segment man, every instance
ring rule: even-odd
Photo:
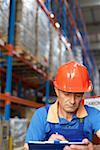
[[[27,150],[28,148],[27,142],[34,140],[37,141],[51,140],[50,141],[58,140],[63,141],[67,140],[70,141],[81,141],[86,144],[82,146],[78,145],[65,146],[64,150],[93,150],[92,139],[92,134],[95,133],[100,139],[100,111],[94,108],[88,106],[84,106],[82,103],[82,99],[84,94],[84,92],[91,92],[93,88],[92,83],[89,78],[88,72],[85,66],[74,61],[72,61],[63,65],[58,69],[54,83],[55,90],[57,97],[57,99],[55,103],[49,106],[49,105],[38,109],[35,113],[32,118],[32,120],[28,129],[26,137],[26,142],[25,146]]]

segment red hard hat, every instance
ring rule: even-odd
[[[60,67],[58,69],[54,83],[54,85],[57,89],[67,92],[91,92],[93,88],[91,80],[89,79],[89,75],[86,67],[83,65],[75,61],[72,61],[64,64]]]

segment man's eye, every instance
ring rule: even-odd
[[[64,93],[65,96],[71,95],[68,93]]]
[[[76,97],[81,97],[83,95],[77,94],[76,93]]]

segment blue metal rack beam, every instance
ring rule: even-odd
[[[9,44],[11,48],[8,56],[7,57],[7,65],[6,80],[6,87],[5,92],[8,96],[9,95],[11,94],[11,90],[12,86],[11,88],[12,80],[12,64],[13,58],[12,53],[14,42],[14,31],[15,17],[16,2],[16,0],[10,0],[10,8],[9,19],[9,23],[8,38],[8,44]],[[6,100],[5,111],[5,115],[4,113],[5,120],[9,120],[10,118],[10,100]]]

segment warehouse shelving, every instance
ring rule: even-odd
[[[13,54],[13,71],[12,75],[13,79],[13,81],[18,87],[18,83],[21,79],[21,81],[24,87],[30,88],[33,89],[39,89],[37,88],[42,86],[41,85],[45,84],[45,83],[47,79],[47,74],[45,70],[44,71],[40,68],[39,67],[43,66],[42,65],[38,67],[36,64],[32,64],[30,61],[23,57],[26,56],[27,56],[24,52],[24,56],[21,53],[21,55],[14,51],[12,52]],[[43,104],[41,104],[24,99],[23,99],[19,97],[12,96],[8,93],[10,92],[6,92],[5,94],[0,93],[0,100],[3,100],[8,103],[8,102],[13,103],[21,104],[25,106],[33,107],[37,108],[41,106],[43,106]],[[5,62],[5,63],[1,65],[4,67],[0,67],[0,74],[2,74],[4,78],[6,74],[7,65],[6,67],[6,56],[7,58],[9,53],[10,49],[9,51],[9,46],[7,45],[0,45],[1,52],[3,56],[1,59],[1,62]],[[5,88],[6,86],[6,82],[4,86]],[[1,104],[1,106],[4,106],[4,104]],[[1,84],[4,83],[3,81]],[[33,97],[32,97],[33,99],[35,98]],[[45,89],[45,86],[44,87]]]
[[[47,79],[47,68],[45,67],[40,63],[36,60],[35,60],[33,56],[27,52],[26,52],[20,48],[20,53],[15,50],[14,49],[14,32],[15,6],[16,5],[15,1],[10,1],[10,7],[9,26],[8,37],[8,41],[6,44],[2,39],[2,37],[1,36],[0,43],[0,56],[1,54],[0,61],[0,77],[4,78],[1,82],[1,91],[3,91],[3,93],[0,93],[0,106],[4,107],[5,105],[5,119],[8,120],[9,120],[10,116],[10,105],[13,105],[14,107],[13,103],[15,103],[30,107],[34,107],[37,108],[44,105],[33,101],[32,100],[33,99],[35,99],[35,94],[32,98],[31,101],[27,100],[26,98],[21,96],[21,88],[24,87],[24,90],[29,89],[27,90],[32,89],[36,90],[38,89],[42,86],[43,88],[42,93],[46,93],[44,92],[45,88],[45,83]],[[13,96],[13,92],[14,88],[16,92],[16,96]],[[23,83],[22,87],[18,85],[21,80],[22,85]],[[30,99],[31,97],[30,95],[28,99]],[[13,76],[13,80],[12,78]],[[5,81],[6,79],[6,83]]]
[[[1,54],[0,61],[2,62],[0,63],[1,67],[0,68],[0,72],[3,79],[2,80],[1,91],[3,91],[3,93],[0,93],[0,97],[1,101],[0,106],[4,107],[5,105],[5,119],[9,120],[10,114],[10,108],[14,107],[16,106],[12,104],[15,103],[30,107],[34,107],[36,108],[44,105],[36,102],[32,102],[32,98],[33,99],[35,99],[36,96],[33,97],[29,96],[28,99],[31,99],[31,101],[27,100],[25,95],[25,97],[22,97],[21,94],[21,90],[20,90],[22,87],[23,86],[26,91],[27,88],[35,90],[35,92],[41,91],[46,97],[46,103],[48,102],[49,94],[49,88],[50,84],[48,80],[47,70],[48,68],[43,66],[41,63],[37,62],[36,58],[28,51],[23,51],[25,50],[20,47],[18,47],[18,50],[14,49],[15,48],[13,44],[14,40],[14,13],[16,12],[14,12],[12,17],[11,12],[14,11],[15,11],[15,6],[14,1],[11,1],[10,11],[9,28],[8,38],[8,42],[3,41],[1,36],[0,52]],[[16,91],[16,96],[13,96],[13,91]],[[64,44],[66,45],[66,42],[64,41],[63,40]],[[5,81],[6,79],[6,83]],[[21,85],[20,83],[21,81]],[[45,93],[46,90],[46,94]]]
[[[60,32],[67,40],[71,45],[72,52],[74,56],[75,60],[76,59],[85,65],[86,65],[89,71],[89,74],[92,81],[94,85],[94,91],[90,94],[94,95],[99,94],[99,87],[97,88],[95,88],[97,84],[98,82],[99,84],[98,71],[95,62],[95,61],[91,53],[89,43],[88,37],[86,29],[84,20],[82,14],[80,6],[78,0],[71,0],[65,1],[67,0],[60,1],[62,0],[55,1],[49,0],[51,1],[45,1],[45,6],[43,6],[43,3],[39,0],[37,0],[38,2],[41,6],[49,18],[49,13],[54,14],[55,17],[56,15],[56,20],[60,25]],[[47,7],[48,11],[46,10],[45,10]],[[61,6],[63,7],[58,7]],[[46,5],[46,8],[45,7]]]
[[[10,13],[9,24],[8,41],[6,44],[5,41],[1,39],[0,50],[1,50],[0,55],[0,71],[2,78],[2,89],[3,93],[0,93],[1,99],[3,103],[4,100],[5,104],[0,102],[0,104],[2,107],[7,106],[7,110],[6,107],[5,108],[5,116],[9,121],[10,113],[10,105],[12,105],[12,103],[15,103],[30,107],[34,107],[36,108],[44,105],[36,102],[32,101],[32,99],[35,99],[35,95],[30,96],[30,102],[27,97],[23,96],[21,95],[23,90],[23,94],[24,96],[24,91],[26,94],[27,89],[32,90],[36,92],[40,90],[43,94],[44,97],[46,94],[46,103],[49,96],[50,91],[49,86],[50,86],[48,81],[49,77],[50,70],[47,68],[50,66],[45,66],[41,63],[37,59],[34,55],[29,49],[33,49],[31,47],[27,48],[19,44],[18,46],[14,45],[14,33],[15,25],[14,27],[15,19],[15,11],[16,6],[15,2],[11,0],[10,3]],[[80,51],[81,57],[84,55],[87,65],[92,73],[94,72],[94,68],[92,64],[91,60],[88,54],[87,55],[87,51],[88,43],[86,48],[86,45],[85,47],[84,39],[81,34],[81,28],[83,33],[86,37],[86,33],[85,26],[83,20],[81,20],[81,24],[75,22],[75,18],[78,12],[79,14],[77,15],[81,15],[80,11],[80,8],[77,0],[75,1],[57,0],[59,1],[49,1],[47,0],[44,2],[40,0],[37,0],[38,5],[37,6],[35,5],[37,16],[36,15],[37,19],[43,10],[44,14],[41,15],[46,15],[48,20],[48,27],[49,32],[48,37],[51,33],[50,29],[54,27],[58,38],[60,42],[62,42],[65,47],[67,55],[66,61],[69,60],[76,59],[75,51],[74,50],[75,46],[80,46],[82,51]],[[77,7],[77,12],[76,14],[76,8],[71,8],[70,6],[70,2],[75,3],[75,7]],[[20,24],[18,21],[16,24],[17,28],[21,26],[23,30],[24,24],[25,23]],[[28,34],[31,36],[30,41],[34,40],[34,39],[30,30],[29,29]],[[25,31],[24,36],[26,35],[26,30],[28,30],[28,21]],[[58,7],[59,5],[63,5],[62,6],[59,11]],[[29,15],[27,12],[27,16],[33,15],[31,11]],[[14,91],[16,92],[16,96],[13,95]],[[22,17],[23,22],[25,21],[25,15],[23,20],[23,18]],[[41,10],[38,10],[38,6],[40,8],[41,6]],[[15,29],[19,31],[20,31],[19,28]],[[44,33],[40,32],[41,36]],[[38,39],[38,33],[36,33],[37,37]],[[26,46],[28,42],[29,41],[26,41]],[[26,52],[24,48],[28,49],[27,50]],[[73,17],[73,11],[75,12]],[[60,54],[58,58],[61,58]],[[41,11],[38,15],[39,12],[37,11]],[[72,41],[77,40],[74,42]],[[46,44],[41,44],[44,45]],[[3,81],[6,80],[5,82]],[[45,91],[46,88],[46,93]],[[52,27],[51,26],[52,23]]]
[[[44,106],[44,104],[41,104],[40,102],[40,104],[36,102],[34,102],[24,99],[13,96],[8,95],[1,93],[0,94],[0,100],[2,101],[6,101],[7,100],[11,102],[12,103],[20,104],[25,106],[38,108]],[[0,106],[4,106],[4,103],[3,103],[1,104],[0,105]]]

